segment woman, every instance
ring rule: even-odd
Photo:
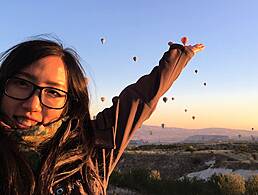
[[[166,92],[193,55],[205,47],[200,43],[193,46],[186,46],[170,43],[170,49],[164,55],[160,61],[159,66],[155,67],[150,74],[142,77],[135,83],[124,89],[118,97],[113,98],[113,105],[99,113],[94,121],[90,119],[89,108],[89,98],[83,70],[78,59],[78,55],[72,49],[64,49],[62,45],[54,40],[38,39],[17,44],[1,55],[0,80],[0,113],[0,194],[106,194],[109,177],[126,147],[133,134],[151,114],[154,110],[160,97]]]

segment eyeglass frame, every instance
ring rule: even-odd
[[[11,77],[6,80],[4,87],[4,94],[8,97],[18,100],[22,101],[23,100],[27,100],[32,97],[36,90],[39,90],[39,94],[38,96],[41,104],[46,107],[50,109],[57,109],[55,110],[63,109],[66,105],[68,101],[69,98],[70,100],[70,93],[60,89],[52,87],[43,87],[39,86],[32,82],[28,80],[18,77],[14,77],[16,76],[12,77]],[[33,89],[31,92],[31,93],[28,97],[24,98],[16,98],[7,94],[6,90],[6,86],[9,80],[14,78],[17,79],[30,83],[32,85]],[[66,100],[64,104],[61,108],[55,108],[45,105],[42,101],[42,93],[43,89],[46,89],[44,88],[52,89],[63,92],[65,93],[67,97],[66,96]]]

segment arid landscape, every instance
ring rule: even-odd
[[[184,144],[162,145],[148,145],[128,148],[124,154],[117,168],[121,172],[136,168],[145,168],[151,170],[159,170],[161,178],[167,178],[178,179],[183,176],[187,176],[187,174],[211,168],[219,168],[230,169],[234,171],[239,169],[250,170],[254,172],[258,170],[258,143],[222,143],[218,144]]]
[[[161,144],[157,143],[145,144],[149,142],[138,142],[132,141],[123,155],[115,171],[114,175],[119,174],[121,175],[135,172],[140,172],[144,170],[150,172],[150,177],[154,177],[159,180],[164,180],[169,181],[173,180],[178,181],[185,178],[203,181],[207,181],[215,174],[236,174],[241,176],[245,182],[253,176],[258,174],[258,141],[255,136],[253,140],[243,139],[250,136],[246,134],[244,137],[236,136],[234,140],[228,133],[229,139],[212,141],[213,140],[207,140],[200,136],[196,136],[201,139],[190,139],[191,135],[183,140],[189,140],[186,142],[182,142],[167,144]],[[124,185],[118,182],[123,191],[115,191],[114,187],[120,179],[115,177],[115,181],[111,179],[111,185],[114,189],[109,194],[163,194],[155,192],[151,193],[147,190],[147,191],[137,189],[137,187],[128,189],[128,185]],[[170,191],[164,194],[171,194]],[[195,194],[193,189],[191,194]],[[126,186],[128,190],[124,190]]]

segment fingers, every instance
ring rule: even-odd
[[[203,50],[205,47],[203,44],[194,44],[196,45],[191,46],[193,45],[185,46],[187,47],[193,51],[195,53],[196,53]]]

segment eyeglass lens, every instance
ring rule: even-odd
[[[7,81],[7,82],[5,86],[5,93],[6,95],[15,99],[21,100],[25,100],[31,97],[37,88],[40,89],[40,99],[42,104],[48,107],[57,109],[61,108],[65,105],[67,100],[67,96],[66,92],[62,91],[62,90],[50,87],[40,87],[27,80],[19,78],[12,78]]]

